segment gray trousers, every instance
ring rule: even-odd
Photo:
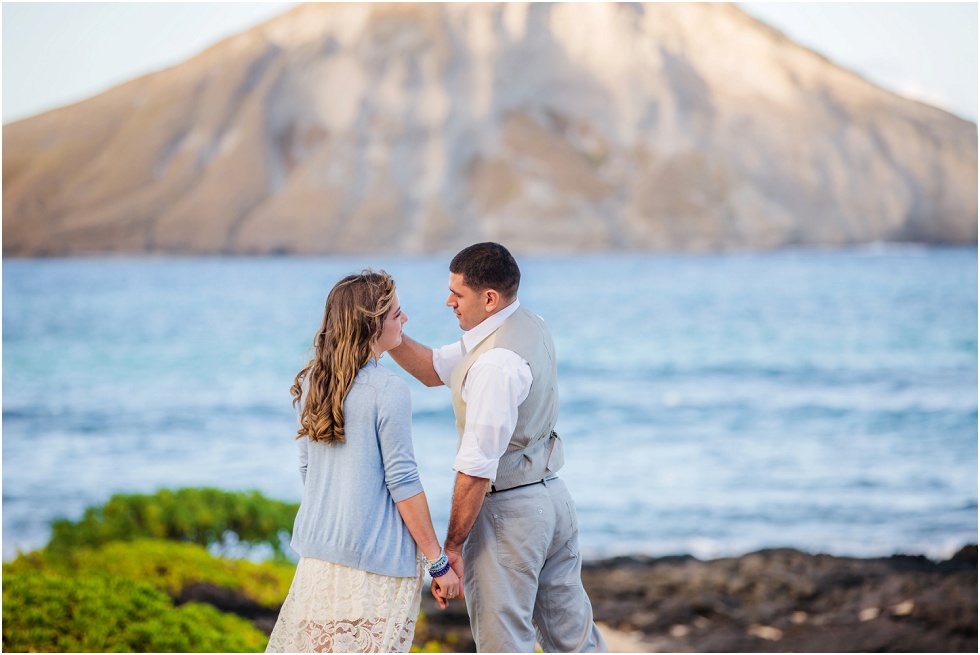
[[[581,581],[581,557],[578,546],[578,525],[574,504],[563,480],[556,480],[488,495],[474,525],[463,546],[465,599],[474,638],[479,652],[534,652],[535,636],[545,652],[608,652],[608,647],[594,623],[592,607]]]

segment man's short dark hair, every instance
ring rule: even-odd
[[[487,289],[494,289],[507,299],[516,297],[520,281],[521,273],[516,261],[509,251],[503,246],[494,242],[485,242],[469,246],[460,251],[452,260],[449,268],[451,273],[461,275],[466,286],[481,292]]]

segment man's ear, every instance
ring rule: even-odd
[[[491,313],[495,311],[499,305],[500,301],[500,295],[496,290],[488,289],[483,292],[483,296],[485,305],[485,309],[487,313]]]

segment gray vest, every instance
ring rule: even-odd
[[[558,417],[559,403],[557,387],[557,374],[554,344],[551,334],[544,322],[522,306],[496,330],[464,356],[454,369],[451,378],[452,400],[460,442],[465,428],[466,404],[462,398],[462,387],[470,368],[480,355],[493,348],[504,348],[514,352],[530,363],[533,380],[528,396],[518,407],[518,418],[514,433],[504,454],[500,459],[494,485],[498,491],[539,480],[558,471],[564,464],[563,450],[560,438],[553,431]]]

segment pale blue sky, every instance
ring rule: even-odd
[[[850,2],[804,3],[738,3],[743,10],[783,31],[789,37],[877,84],[900,94],[938,106],[973,122],[977,122],[978,80],[978,3],[909,2],[855,3]]]
[[[5,123],[85,98],[147,72],[174,65],[226,37],[281,13],[296,3],[2,3],[2,49],[3,59],[2,118]],[[977,34],[978,22],[977,3],[737,3],[746,11],[785,32],[788,36],[893,91],[934,104],[970,120],[977,121],[978,65]]]

